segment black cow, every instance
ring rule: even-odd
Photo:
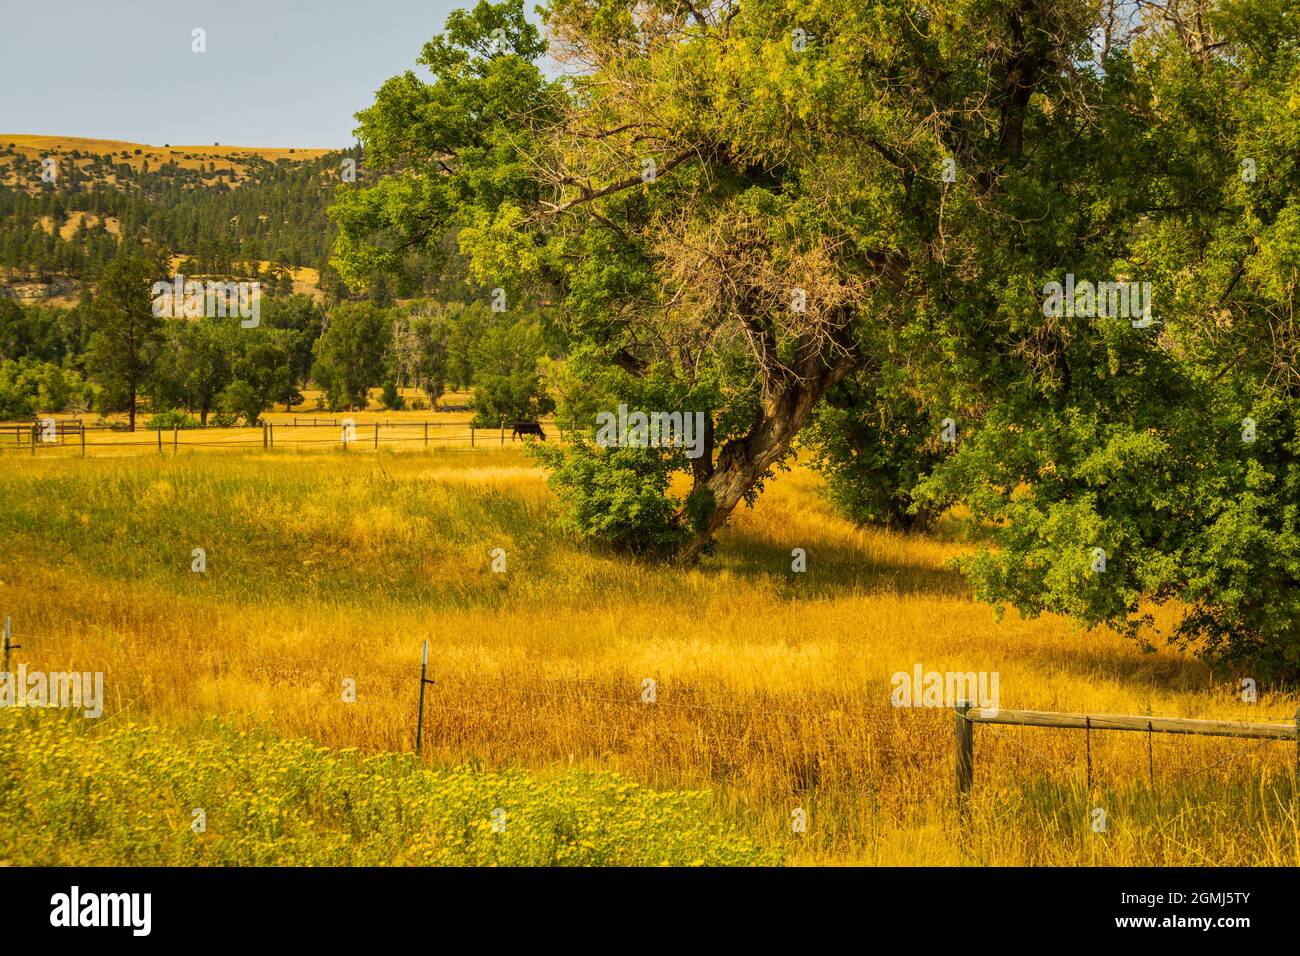
[[[546,436],[539,422],[535,420],[521,420],[514,423],[512,433],[512,443],[518,436],[522,441],[522,436],[529,435],[535,435],[545,442]]]

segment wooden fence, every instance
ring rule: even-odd
[[[19,449],[34,456],[67,445],[75,446],[83,458],[95,449],[149,449],[161,454],[176,454],[185,449],[225,448],[332,447],[342,450],[392,448],[474,448],[505,445],[515,440],[511,422],[488,428],[475,425],[472,419],[445,421],[387,421],[357,422],[344,430],[339,419],[310,419],[270,422],[251,428],[144,429],[133,433],[69,420],[60,420],[52,434],[44,431],[39,423],[0,423],[0,449]],[[562,441],[574,432],[574,425],[551,421],[542,423],[548,439]],[[115,434],[109,441],[96,439],[108,431]]]
[[[1083,730],[1089,734],[1094,730],[1118,731],[1283,740],[1296,740],[1296,776],[1300,783],[1300,709],[1294,723],[1255,723],[1148,716],[1054,712],[973,707],[970,702],[961,701],[955,709],[956,761],[956,786],[959,795],[965,795],[972,788],[974,775],[974,727],[978,723]],[[1089,746],[1089,785],[1091,781],[1091,750]]]

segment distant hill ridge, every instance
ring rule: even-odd
[[[359,157],[358,150],[226,145],[155,145],[82,137],[0,133],[0,294],[32,303],[43,301],[66,303],[95,278],[124,245],[152,250],[161,258],[186,257],[204,274],[248,273],[250,263],[275,264],[302,281],[304,270],[333,272],[326,265],[335,231],[326,213],[339,182],[343,156]],[[58,174],[48,182],[51,165]]]

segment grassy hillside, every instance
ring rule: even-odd
[[[274,163],[283,160],[302,161],[316,159],[329,154],[331,150],[233,146],[216,144],[160,146],[122,141],[79,137],[0,133],[0,146],[12,151],[7,155],[38,163],[47,156],[75,161],[82,170],[90,169],[96,156],[107,157],[136,171],[165,164],[174,164],[184,169],[204,170],[209,163],[216,162],[233,170],[228,179],[233,186],[246,181],[260,162]],[[17,175],[18,164],[0,158],[0,184],[38,191],[37,184],[20,181]]]
[[[1001,619],[974,601],[946,561],[958,551],[951,523],[935,538],[857,530],[833,514],[818,492],[819,478],[801,466],[778,477],[754,509],[741,513],[706,566],[687,572],[632,563],[577,544],[552,530],[553,498],[526,454],[508,447],[440,454],[293,452],[120,459],[7,458],[0,485],[0,599],[30,665],[106,671],[106,729],[125,721],[199,731],[213,713],[235,726],[367,753],[409,752],[413,745],[421,641],[431,643],[424,758],[433,767],[524,768],[544,775],[571,768],[616,772],[649,788],[708,790],[717,815],[793,862],[940,864],[1300,864],[1291,745],[1093,732],[1091,790],[1083,733],[980,726],[976,732],[976,788],[964,813],[953,799],[953,720],[950,710],[890,707],[890,674],[913,669],[999,672],[1002,707],[1285,721],[1294,717],[1297,698],[1268,695],[1250,706],[1193,660],[1165,650],[1148,653],[1106,631],[1080,633],[1059,619]],[[806,549],[808,572],[791,573],[790,552]],[[191,572],[192,549],[205,549],[207,573]],[[1092,832],[1092,810],[1106,810],[1107,832]],[[646,677],[656,681],[657,703],[642,701]],[[792,831],[794,810],[807,813],[807,832]],[[356,681],[356,703],[341,698],[347,680]],[[491,568],[497,548],[504,550],[505,573]],[[158,752],[180,746],[164,734]]]
[[[342,153],[318,149],[266,149],[236,146],[159,146],[69,137],[0,134],[0,293],[31,303],[71,306],[82,290],[93,286],[105,264],[121,252],[151,254],[176,266],[184,260],[188,274],[251,277],[289,271],[295,291],[319,293],[319,273],[329,254],[335,230],[325,211],[341,178]]]

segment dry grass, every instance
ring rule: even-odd
[[[817,492],[819,479],[803,467],[778,476],[755,509],[739,514],[707,566],[686,572],[635,563],[576,543],[551,530],[553,499],[528,457],[508,447],[456,453],[265,453],[120,459],[0,458],[0,599],[33,666],[105,670],[109,712],[184,728],[213,713],[335,746],[408,751],[413,745],[420,644],[431,644],[425,758],[436,763],[611,769],[656,787],[709,786],[726,815],[797,862],[911,864],[1300,864],[1291,744],[1162,737],[1093,733],[1094,785],[1085,787],[1085,737],[1078,732],[978,727],[976,793],[964,813],[954,803],[951,711],[891,708],[890,675],[922,663],[927,670],[997,671],[1003,707],[1280,721],[1293,719],[1297,699],[1267,695],[1251,707],[1194,661],[1169,651],[1147,654],[1108,631],[1080,632],[1059,618],[995,620],[948,567],[956,524],[929,538],[855,529],[834,515]],[[807,549],[808,572],[790,573],[790,550]],[[808,833],[791,833],[791,810],[808,811]],[[207,574],[189,571],[194,547],[207,550]],[[1109,814],[1106,834],[1088,827],[1094,806]],[[656,680],[658,704],[641,702],[643,679]],[[506,574],[490,570],[494,548],[506,550]],[[344,679],[356,680],[357,703],[342,702]]]
[[[115,162],[128,164],[133,170],[139,170],[147,160],[151,169],[170,162],[187,169],[205,168],[212,161],[236,170],[234,185],[247,176],[247,159],[260,158],[273,163],[281,159],[310,160],[328,154],[328,149],[279,148],[221,145],[172,145],[156,146],[131,142],[80,137],[0,133],[0,145],[12,144],[17,152],[29,160],[38,160],[46,156],[64,156],[74,151],[96,155],[116,155]],[[0,182],[12,181],[12,173],[5,169]]]

